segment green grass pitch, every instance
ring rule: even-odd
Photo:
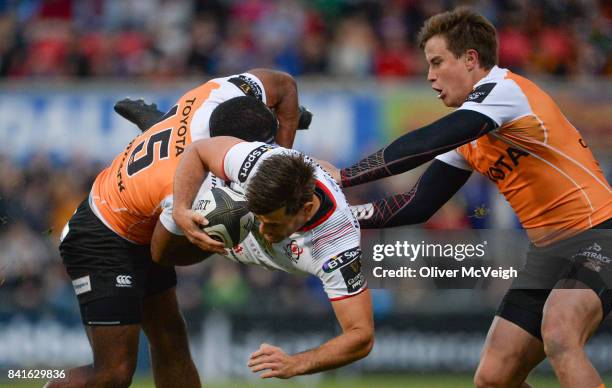
[[[424,388],[463,388],[473,387],[471,375],[448,375],[396,375],[366,376],[359,378],[345,377],[322,379],[318,381],[298,380],[268,380],[264,381],[238,380],[232,382],[204,384],[204,387],[217,388],[262,388],[266,387],[281,388],[304,388],[308,387],[319,388]],[[553,375],[538,375],[529,379],[530,384],[536,388],[547,388],[560,387]],[[21,388],[40,387],[44,384],[44,380],[16,380],[8,381],[0,381],[0,387]],[[136,377],[131,387],[137,388],[154,388],[153,378],[142,377]],[[612,375],[605,378],[606,385],[612,384]]]

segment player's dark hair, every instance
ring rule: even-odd
[[[271,142],[275,137],[278,125],[278,122],[274,114],[264,103],[253,97],[249,96],[243,96],[230,99],[218,105],[213,111],[210,117],[209,124],[211,137],[216,136],[233,136],[249,142],[256,141]]]
[[[422,50],[430,38],[439,35],[445,38],[448,50],[451,51],[457,59],[468,50],[472,49],[477,51],[479,55],[479,62],[481,67],[488,70],[497,64],[498,60],[498,50],[497,35],[495,27],[484,17],[471,9],[464,7],[459,7],[451,11],[444,12],[435,15],[426,20],[418,35],[419,46]]]
[[[254,214],[263,215],[285,207],[285,214],[293,215],[303,208],[304,204],[312,200],[315,187],[315,171],[313,165],[300,154],[276,154],[262,161],[251,181],[246,192],[247,206]]]

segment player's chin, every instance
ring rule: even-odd
[[[456,96],[453,97],[448,95],[444,95],[442,98],[442,101],[445,106],[452,108],[457,108],[461,106],[465,100],[465,98],[459,98]]]
[[[278,243],[284,240],[285,238],[284,236],[274,235],[264,235],[264,238],[270,243]]]
[[[460,106],[462,104],[457,104],[455,100],[454,102],[449,96],[445,95],[441,97],[441,99],[442,103],[447,107],[456,108]]]

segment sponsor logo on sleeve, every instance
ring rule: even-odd
[[[328,260],[323,264],[322,268],[325,273],[330,273],[336,270],[347,266],[356,261],[360,258],[361,254],[361,250],[359,247],[355,247],[340,253],[334,256]]]
[[[265,144],[258,147],[251,151],[246,157],[240,168],[238,176],[240,182],[242,183],[246,182],[247,178],[262,155],[274,148],[272,145]]]
[[[87,276],[81,277],[76,279],[72,281],[73,286],[75,290],[76,295],[79,295],[88,292],[92,290],[91,284],[90,277],[88,274]]]
[[[238,75],[227,80],[236,86],[246,95],[254,97],[262,101],[262,95],[263,93],[261,88],[256,81],[244,75]]]
[[[480,85],[473,90],[468,96],[464,102],[469,102],[482,103],[484,99],[488,96],[494,87],[495,87],[496,83],[487,83]]]
[[[365,285],[366,279],[361,270],[362,263],[360,256],[348,265],[345,266],[340,269],[342,275],[349,293],[353,293],[358,291]]]

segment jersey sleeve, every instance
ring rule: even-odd
[[[266,103],[266,93],[263,84],[259,78],[249,73],[244,73],[240,74],[237,74],[226,77],[217,78],[207,81],[220,85],[216,98],[211,98],[211,102],[215,101],[219,103],[235,97],[247,96],[251,96],[265,103]]]
[[[362,271],[362,252],[360,246],[360,231],[358,223],[348,208],[336,212],[324,224],[313,230],[311,252],[313,256],[313,262],[314,266],[310,267],[310,272],[321,280],[324,290],[331,301],[341,300],[358,294],[367,288],[366,278]]]
[[[168,196],[163,200],[161,205],[162,209],[159,218],[161,223],[167,231],[175,235],[183,236],[184,234],[175,222],[172,216],[173,202],[173,196]]]
[[[488,82],[478,85],[474,89],[468,96],[465,101],[458,109],[473,110],[485,115],[495,121],[499,128],[506,123],[510,122],[531,113],[531,110],[527,98],[516,83],[512,80],[508,79]]]
[[[470,171],[474,170],[469,164],[465,158],[455,149],[441,154],[436,156],[435,159],[439,160],[454,167]]]
[[[367,289],[367,282],[365,276],[362,271],[362,254],[360,246],[356,245],[339,253],[328,257],[322,261],[318,276],[322,282],[324,290],[331,301],[335,301],[345,299],[358,294]]]
[[[193,141],[210,137],[210,130],[209,123],[210,117],[213,111],[218,105],[235,97],[250,96],[257,98],[265,104],[266,102],[266,93],[262,82],[255,76],[249,73],[243,73],[226,77],[213,79],[207,82],[219,85],[220,86],[212,91],[206,100],[194,115],[191,125],[191,133]]]
[[[266,93],[263,84],[259,78],[252,74],[248,73],[244,73],[240,74],[227,77],[223,78],[222,80],[237,87],[243,95],[251,96],[257,98],[265,104],[266,102]]]
[[[274,154],[288,150],[280,147],[260,142],[242,142],[235,145],[229,149],[224,158],[223,166],[225,175],[228,179],[236,184],[245,192],[250,180],[257,170],[259,163],[266,158]]]

